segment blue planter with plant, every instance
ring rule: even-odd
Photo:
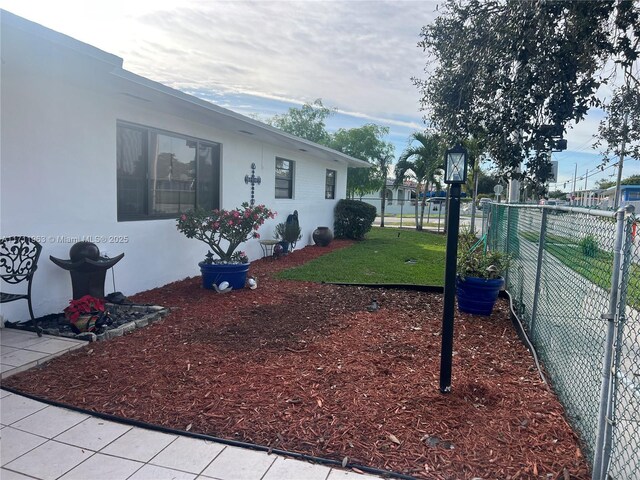
[[[504,280],[502,276],[508,267],[509,257],[501,252],[487,250],[486,237],[478,240],[474,233],[467,231],[460,234],[459,239],[457,266],[456,293],[458,301],[458,309],[462,312],[487,316],[491,314],[500,290],[504,287]]]
[[[214,285],[217,286],[226,281],[234,290],[244,288],[250,263],[233,263],[225,264],[200,262],[199,265],[202,276],[202,287],[209,289],[214,289]]]
[[[458,309],[462,312],[486,316],[491,315],[494,306],[497,300],[499,292],[504,285],[504,279],[500,277],[493,279],[487,279],[475,277],[465,277],[464,279],[458,276],[456,280],[456,292],[458,299]]]
[[[201,241],[209,246],[210,250],[203,261],[199,263],[202,275],[202,287],[210,290],[224,282],[228,282],[233,289],[240,289],[244,287],[249,266],[248,258],[245,252],[237,251],[240,244],[254,238],[260,238],[258,231],[259,227],[269,218],[275,218],[275,213],[263,205],[251,206],[245,202],[241,207],[231,210],[216,209],[209,211],[200,208],[186,212],[177,219],[177,229],[189,238],[194,238]]]

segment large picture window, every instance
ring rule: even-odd
[[[325,199],[335,199],[336,174],[336,171],[327,169],[326,174]]]
[[[275,180],[275,198],[286,199],[292,199],[293,197],[294,162],[276,157]]]
[[[153,218],[171,218],[196,206],[211,209],[219,207],[220,154],[220,144],[192,138],[149,128],[121,123],[117,125],[117,181],[118,221]]]

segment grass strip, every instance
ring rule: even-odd
[[[279,278],[294,280],[357,283],[397,283],[442,286],[444,278],[445,240],[444,236],[431,233],[405,229],[374,227],[367,235],[366,239],[347,248],[335,251],[314,260],[304,265],[280,272]]]

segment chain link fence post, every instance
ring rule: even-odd
[[[506,210],[506,224],[505,247],[505,252],[507,256],[510,254],[510,247],[511,213],[511,208],[508,204],[505,208]],[[507,269],[504,276],[505,280],[505,289],[509,284],[509,269]]]
[[[636,348],[640,339],[637,329],[637,310],[627,305],[629,290],[636,290],[638,285],[631,282],[634,265],[635,216],[629,216],[626,221],[624,238],[623,257],[621,268],[620,292],[618,300],[618,318],[616,324],[615,354],[612,383],[612,401],[608,413],[610,424],[605,441],[603,457],[603,467],[609,478],[619,478],[623,470],[627,478],[640,478],[640,459],[637,454],[639,443],[639,417],[638,400],[640,400],[640,387],[633,378],[639,376],[633,372],[633,365],[639,364],[634,360],[640,350]],[[627,206],[627,213],[631,212]],[[631,325],[627,325],[629,319]]]
[[[539,237],[538,251],[537,256],[537,264],[535,278],[533,297],[533,301],[531,313],[530,330],[533,337],[535,340],[536,334],[536,324],[540,290],[542,270],[542,266],[545,244],[547,217],[548,213],[547,209],[542,209],[542,213]]]
[[[592,480],[606,480],[607,476],[608,459],[610,452],[605,452],[605,443],[611,443],[606,440],[611,434],[612,378],[613,356],[613,350],[615,334],[615,322],[618,312],[618,304],[620,289],[620,272],[624,234],[624,224],[626,209],[621,207],[616,213],[616,231],[613,252],[613,260],[608,312],[602,314],[602,318],[607,321],[605,348],[602,366],[602,378],[598,418],[596,444],[593,463]]]

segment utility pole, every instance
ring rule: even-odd
[[[621,190],[620,185],[621,187],[622,174],[624,158],[625,154],[626,142],[626,137],[628,130],[628,110],[624,116],[622,141],[620,155],[618,163],[618,168],[616,186],[614,204],[613,206],[616,210],[620,204]]]
[[[507,203],[518,203],[520,196],[520,181],[516,179],[510,178],[508,185],[508,196],[506,197]],[[512,133],[512,139],[521,146],[522,144],[522,131]],[[513,172],[520,175],[521,172],[520,164]]]
[[[573,185],[572,200],[571,204],[574,205],[575,205],[576,201],[576,190],[577,170],[577,163],[575,163],[574,177],[573,181]]]
[[[585,176],[585,184],[584,188],[586,192],[587,189],[588,175],[589,171],[587,168]]]
[[[479,165],[483,158],[481,154],[476,160],[474,164],[474,168],[473,175],[474,186],[472,198],[471,212],[470,229],[473,232],[475,232],[476,206],[477,197],[478,183],[480,169]]]

